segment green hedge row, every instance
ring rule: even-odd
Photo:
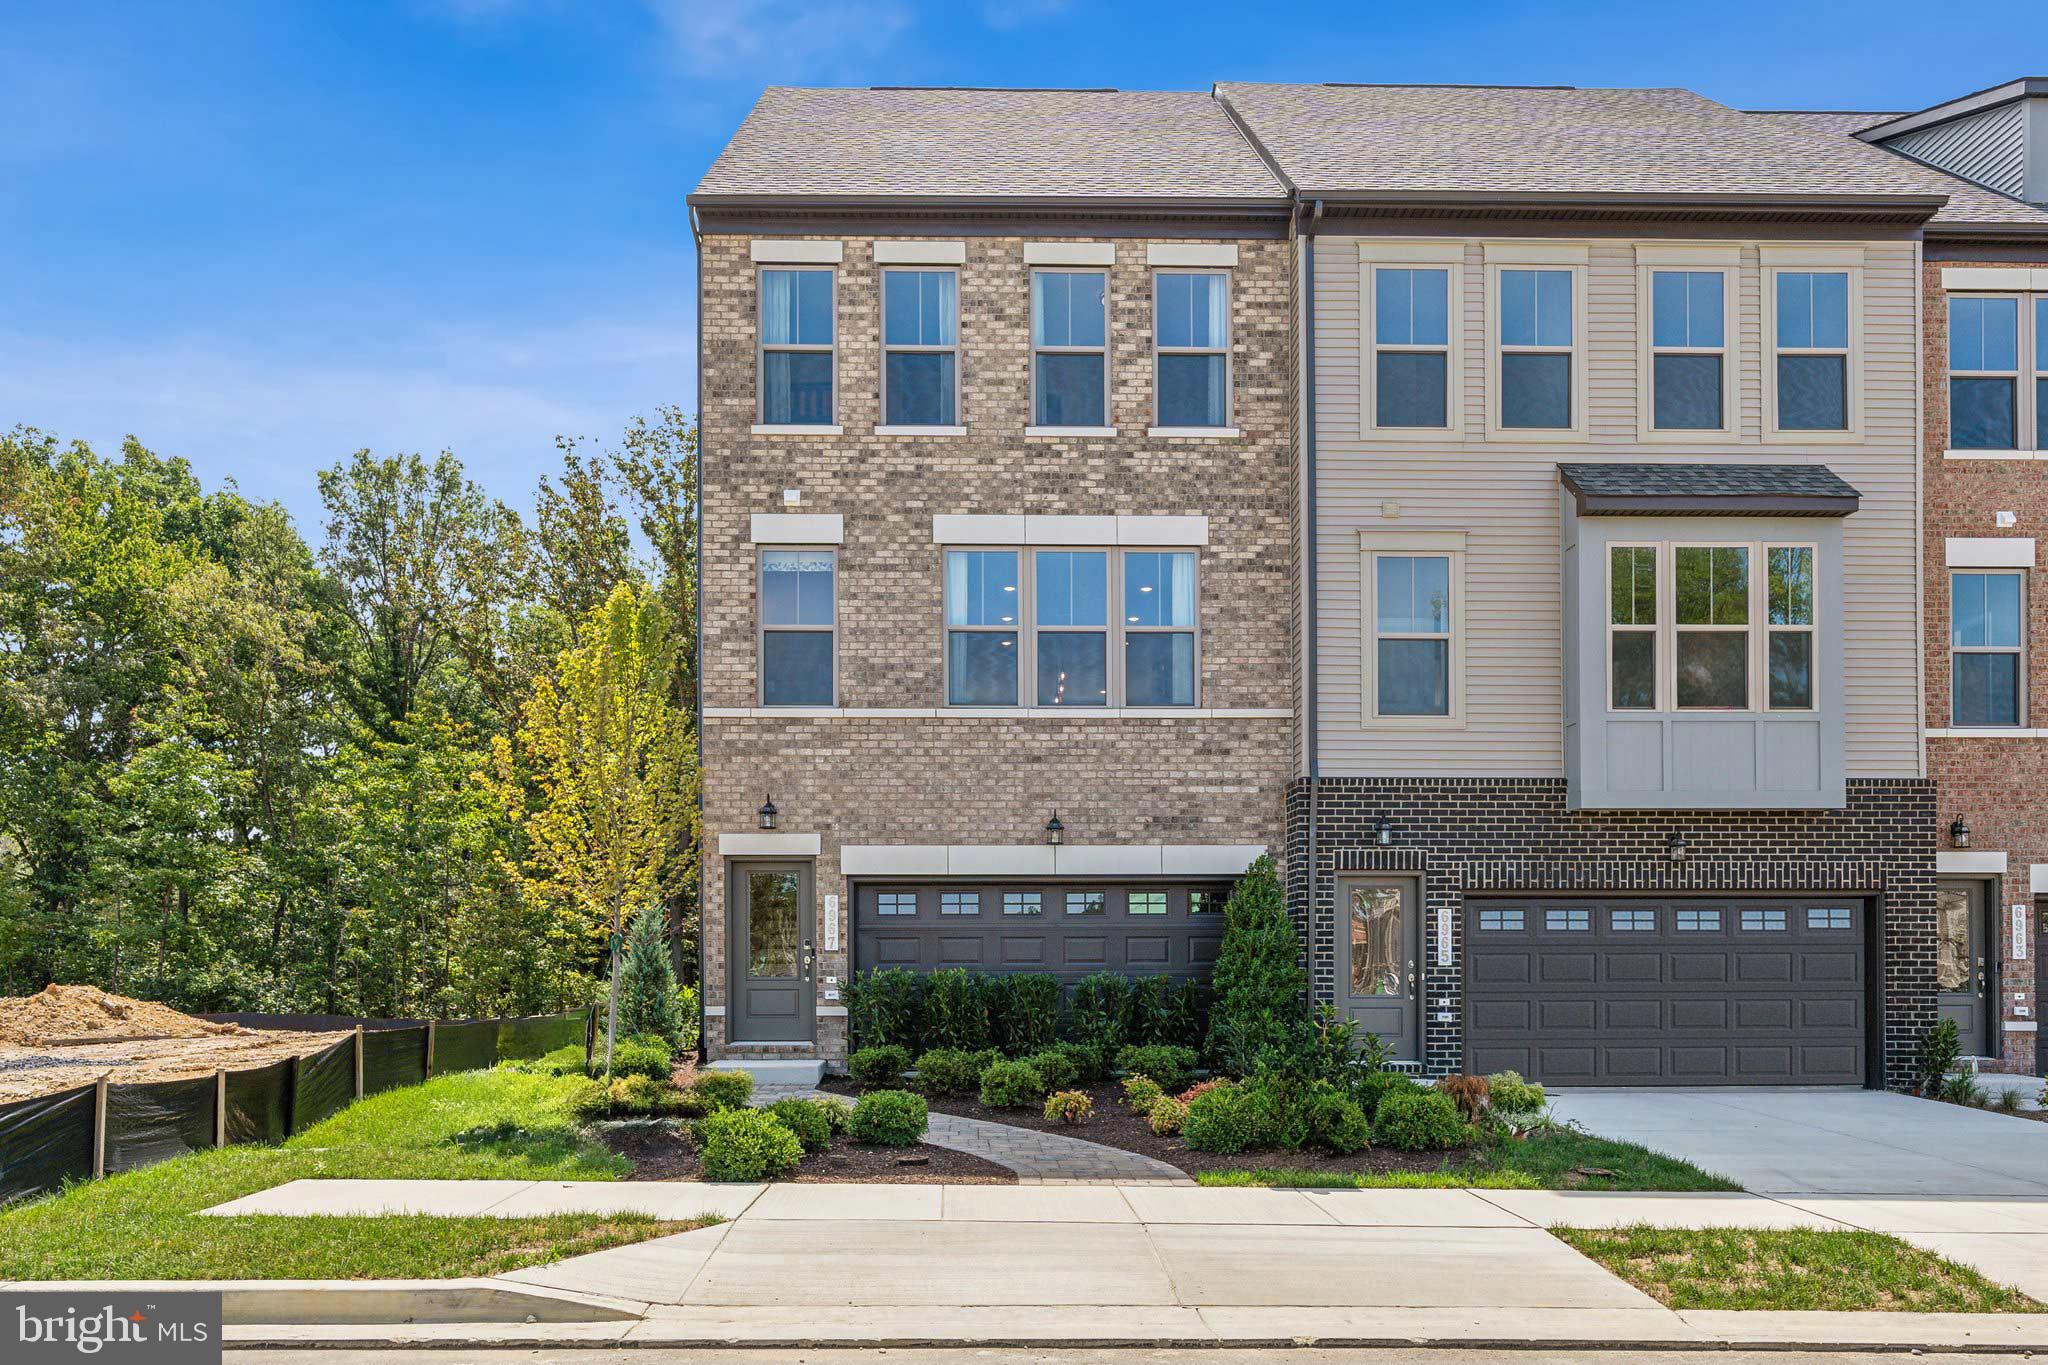
[[[1063,995],[1059,979],[1044,973],[984,974],[954,968],[925,975],[893,967],[859,972],[849,984],[847,1004],[854,1047],[901,1046],[915,1055],[940,1048],[972,1053],[992,1047],[1009,1056],[1030,1055],[1064,1039],[1099,1048],[1106,1057],[1129,1045],[1171,1045],[1201,1049],[1205,1042],[1210,992],[1207,984],[1160,976],[1132,978],[1106,972],[1084,977]]]

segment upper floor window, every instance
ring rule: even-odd
[[[1226,427],[1230,420],[1229,337],[1229,273],[1221,271],[1160,270],[1154,274],[1156,425],[1168,428]]]
[[[1651,270],[1650,328],[1652,429],[1662,431],[1721,431],[1727,429],[1726,402],[1728,355],[1726,319],[1727,270]]]
[[[1816,551],[1812,545],[1758,544],[1617,544],[1608,546],[1608,696],[1612,711],[1737,710],[1805,711],[1815,709]]]
[[[2035,425],[2035,447],[2037,451],[2048,451],[2048,293],[2034,297],[2034,345],[2033,350]]]
[[[1451,681],[1453,663],[1452,556],[1432,554],[1379,553],[1372,556],[1373,715],[1378,718],[1419,717],[1449,718],[1453,714]]]
[[[1773,372],[1776,429],[1783,432],[1844,432],[1851,429],[1851,278],[1848,271],[1799,271],[1783,269],[1774,272],[1772,300],[1775,317],[1775,367]]]
[[[1612,710],[1656,710],[1658,698],[1657,642],[1659,630],[1657,548],[1653,545],[1616,545],[1609,548],[1609,690]]]
[[[763,268],[760,272],[760,423],[773,426],[824,426],[834,424],[835,273],[830,269]]]
[[[1382,428],[1450,428],[1452,412],[1452,269],[1442,266],[1378,266],[1373,268],[1372,426]]]
[[[2021,334],[2021,298],[1960,296],[1949,300],[1949,365],[1950,449],[2015,449],[2018,445],[2022,398],[2020,383],[2025,338]]]
[[[890,269],[883,271],[883,424],[893,426],[952,426],[957,424],[958,358],[957,313],[957,274],[951,270]]]
[[[1498,427],[1505,429],[1565,431],[1576,426],[1574,404],[1576,273],[1569,269],[1503,268],[1498,271]]]
[[[1126,704],[1135,707],[1193,706],[1195,702],[1196,610],[1196,555],[1189,551],[1132,551],[1123,552],[1124,691]]]
[[[836,555],[831,549],[767,550],[760,555],[760,649],[761,703],[765,706],[833,706],[835,693]]]
[[[1022,605],[1016,550],[950,550],[946,552],[945,608],[947,625],[947,701],[951,705],[1010,706],[1018,704],[1019,646]]]
[[[1951,573],[1951,639],[1952,723],[1959,727],[2019,726],[2024,712],[2024,583],[2020,572],[1958,571]]]
[[[1103,428],[1107,426],[1108,353],[1106,323],[1107,273],[1100,271],[1039,270],[1032,273],[1033,426],[1045,427]]]
[[[1034,553],[1034,650],[1036,657],[1036,701],[1041,706],[1106,706],[1109,702],[1109,662],[1108,551],[1055,550]]]

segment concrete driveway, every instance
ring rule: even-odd
[[[2048,1123],[1883,1092],[1824,1089],[1701,1089],[1562,1090],[1553,1094],[1553,1114],[1600,1136],[1634,1142],[1686,1160],[1758,1193],[2004,1196],[2048,1196]]]

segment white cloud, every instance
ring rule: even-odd
[[[899,0],[649,0],[650,7],[668,32],[684,67],[700,77],[741,82],[855,79],[866,61],[887,52],[911,26],[911,11]]]

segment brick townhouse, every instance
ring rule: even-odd
[[[1904,1084],[1914,1040],[1960,1008],[1956,963],[1986,948],[2010,1018],[2032,1003],[2022,965],[1940,926],[2012,897],[2025,805],[1997,783],[2026,775],[2026,692],[1994,740],[1922,717],[1946,702],[1952,650],[1974,709],[1996,702],[2004,630],[1950,645],[1949,594],[2005,592],[1978,571],[2032,533],[2020,494],[2033,464],[2034,352],[1950,379],[1941,320],[1949,294],[2031,308],[2032,257],[2009,235],[2040,215],[1866,131],[1877,116],[1742,113],[1684,91],[1222,84],[1207,94],[1116,91],[768,90],[691,197],[701,254],[705,1049],[716,1062],[814,1070],[846,1056],[844,984],[872,967],[1202,974],[1230,882],[1261,851],[1281,856],[1316,993],[1427,1073],[1512,1067],[1559,1084]],[[1948,384],[1994,409],[1981,380],[2013,386],[2007,457],[1943,460]],[[1938,800],[1978,832],[1971,849],[1935,849]]]
[[[1915,112],[1859,112],[1789,115],[1949,173],[1949,200],[1924,229],[1921,267],[1925,398],[1922,444],[1926,747],[1939,795],[1937,986],[1942,1014],[1959,1023],[1967,1053],[1988,1059],[1989,1068],[2040,1074],[2036,1041],[2042,992],[2039,905],[2048,888],[2048,660],[2038,646],[2048,622],[2038,546],[2048,527],[2043,460],[2048,460],[2048,177],[2048,79],[2013,81]]]

